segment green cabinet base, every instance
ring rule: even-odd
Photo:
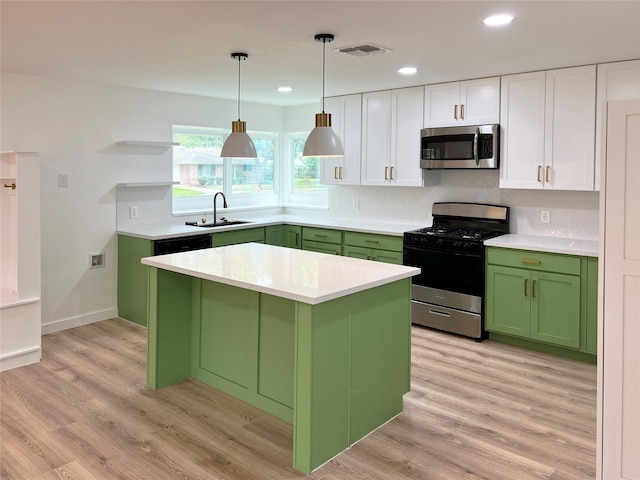
[[[155,389],[191,376],[293,424],[293,467],[309,473],[403,411],[403,395],[410,390],[410,279],[401,280],[318,304],[311,305],[150,267],[149,272],[149,315],[147,385]]]

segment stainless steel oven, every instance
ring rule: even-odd
[[[434,220],[430,227],[404,233],[403,264],[421,268],[421,274],[412,278],[412,319],[413,323],[467,336],[479,340],[484,337],[483,304],[485,281],[485,252],[483,241],[509,232],[509,208],[504,206],[466,203],[440,202],[433,205],[432,213]]]

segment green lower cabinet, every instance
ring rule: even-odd
[[[580,330],[581,320],[580,309],[581,297],[579,276],[561,274],[545,272],[536,272],[531,274],[531,338],[553,344],[578,349],[580,348]]]
[[[302,227],[302,249],[322,253],[334,255],[342,255],[342,231],[315,227]]]
[[[551,353],[594,362],[597,342],[597,259],[567,255],[545,253],[489,247],[487,251],[487,268],[485,300],[485,329],[490,332],[490,338]],[[596,277],[592,285],[588,281],[588,277]]]
[[[290,248],[302,249],[302,227],[293,225],[283,225],[283,246]]]
[[[265,227],[264,242],[269,245],[280,246],[284,246],[284,230],[283,225],[274,225]]]
[[[585,343],[587,352],[597,354],[597,345],[598,315],[597,311],[598,289],[598,259],[590,257],[587,261],[587,274],[586,327],[586,338]]]
[[[485,323],[487,331],[498,332],[521,337],[529,338],[531,332],[530,309],[530,296],[524,294],[528,286],[530,273],[526,270],[509,267],[488,265],[487,269],[486,292],[486,316]]]
[[[324,242],[315,241],[307,240],[303,240],[302,245],[302,249],[305,250],[334,255],[341,255],[342,248],[340,244],[336,244]]]
[[[343,255],[348,257],[357,258],[401,265],[402,264],[403,256],[402,252],[382,250],[349,245],[345,245],[343,248]]]
[[[234,230],[222,232],[217,232],[212,234],[212,246],[215,247],[253,242],[260,243],[265,243],[265,231],[264,227],[256,227],[258,228],[253,228],[238,230]]]
[[[192,376],[293,425],[293,467],[309,473],[403,411],[403,395],[410,390],[410,348],[411,342],[410,279],[401,280],[313,305],[159,269],[149,268],[149,325],[147,351],[147,385],[154,390]]]
[[[118,235],[118,273],[117,298],[118,316],[127,320],[143,326],[147,326],[147,311],[148,267],[140,263],[141,258],[153,256],[153,241],[145,239],[122,235]]]
[[[402,264],[403,256],[403,237],[355,232],[344,232],[344,238],[343,255],[346,256],[395,264]]]

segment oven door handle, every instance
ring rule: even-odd
[[[479,166],[480,161],[479,157],[478,148],[480,129],[476,127],[476,130],[473,141],[473,153],[475,161],[477,166]]]
[[[450,317],[450,314],[446,312],[439,311],[431,309],[429,309],[429,313],[440,316],[446,317]]]

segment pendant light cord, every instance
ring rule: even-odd
[[[325,111],[325,72],[326,50],[326,39],[323,39],[323,72],[322,93],[322,112],[324,115]]]
[[[240,121],[240,79],[241,75],[240,72],[242,57],[238,55],[238,121]]]

